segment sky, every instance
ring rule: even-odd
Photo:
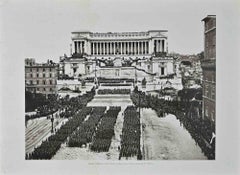
[[[69,56],[70,52],[71,32],[79,30],[87,30],[95,32],[147,31],[148,30],[168,30],[168,47],[169,52],[175,52],[183,54],[196,54],[203,51],[203,22],[200,21],[209,14],[216,14],[216,0],[203,0],[199,1],[195,0],[50,0],[2,0],[0,4],[1,18],[0,26],[1,42],[4,54],[12,58],[16,57],[23,60],[30,57],[35,59],[41,63],[49,59],[56,61],[65,53]]]

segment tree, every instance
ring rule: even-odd
[[[200,58],[198,59],[204,59],[204,52],[203,51],[199,53],[196,55]]]
[[[145,89],[146,85],[146,81],[145,76],[142,81],[142,87],[144,87]]]

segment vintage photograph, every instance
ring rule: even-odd
[[[240,60],[240,4],[238,0],[73,0],[0,0],[0,134],[0,174],[47,175],[47,174],[68,175],[146,174],[153,175],[157,174],[198,175],[240,175],[240,108],[240,76],[239,72]]]
[[[216,86],[216,15],[209,14],[196,19],[196,23],[201,24],[202,32],[197,34],[202,38],[203,46],[199,48],[200,52],[194,53],[180,53],[169,47],[171,44],[168,39],[171,35],[167,28],[150,28],[145,31],[110,31],[104,32],[100,31],[82,30],[85,26],[80,25],[80,30],[69,33],[64,33],[70,36],[69,48],[70,54],[66,53],[57,60],[47,59],[40,62],[33,57],[25,59],[25,160],[42,159],[63,160],[180,160],[215,159],[215,148],[216,132],[215,128]],[[185,37],[186,43],[189,37]]]

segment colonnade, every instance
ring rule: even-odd
[[[166,52],[165,47],[166,49],[165,44],[165,40],[154,40],[154,52]]]
[[[84,53],[85,52],[84,48],[85,50],[85,42],[83,41],[74,41],[75,52],[78,53]]]
[[[74,41],[75,52],[78,53],[82,53],[86,52],[87,54],[96,55],[135,55],[150,54],[153,52],[151,51],[152,45],[151,47],[152,42],[150,41],[92,41],[85,44],[85,41]],[[154,40],[154,52],[166,52],[165,40]],[[86,44],[87,46],[89,48],[86,48]]]
[[[149,41],[140,41],[136,42],[134,41],[132,42],[92,42],[90,48],[91,55],[124,55],[128,54],[131,55],[146,54],[150,53],[149,50]]]

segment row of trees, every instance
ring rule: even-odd
[[[99,89],[98,92],[98,94],[130,94],[131,90],[129,89]]]
[[[83,122],[87,115],[91,112],[91,108],[85,107],[81,110],[82,111],[77,112],[74,116],[67,121],[65,125],[61,126],[59,130],[53,135],[50,136],[47,140],[43,141],[41,145],[34,150],[31,154],[27,155],[26,154],[26,159],[50,159],[55,155],[57,151],[61,146],[61,145],[74,130]]]
[[[215,132],[215,126],[208,120],[194,117],[190,118],[188,115],[183,112],[179,111],[178,110],[175,114],[176,116],[187,130],[188,130],[192,137],[200,147],[201,149],[208,159],[215,159],[215,139],[210,145],[209,143],[212,137],[212,133]],[[207,141],[208,143],[205,142]]]
[[[104,113],[106,109],[106,107],[94,107],[88,119],[80,125],[74,133],[70,136],[68,144],[69,147],[82,147],[82,145],[86,145],[86,144],[91,142],[97,126]]]
[[[98,152],[106,152],[108,151],[111,144],[111,140],[114,135],[114,125],[115,125],[118,114],[120,112],[121,108],[122,107],[110,107],[110,108],[104,115],[98,127],[97,126],[97,130],[91,146],[91,150]]]
[[[47,96],[43,94],[39,93],[34,93],[27,91],[25,91],[25,111],[28,112],[37,111],[37,115],[40,115],[45,116],[52,112],[53,111],[57,109],[57,95],[53,94],[47,95]]]
[[[141,136],[140,127],[140,119],[137,112],[136,108],[133,106],[128,106],[124,112],[124,119],[122,133],[121,143],[121,147],[119,159],[121,159],[121,157],[128,157],[137,156],[138,159],[142,159],[142,157],[140,149],[140,134]]]
[[[163,99],[158,99],[158,97],[149,95],[147,95],[143,92],[133,91],[135,92],[131,93],[131,99],[134,105],[138,107],[146,108],[150,108],[154,109],[159,117],[164,117],[164,113],[168,113],[170,112],[168,106],[168,101],[167,101]]]
[[[88,107],[86,107],[87,103],[93,99],[95,92],[94,88],[93,89],[82,96],[81,96],[69,98],[69,95],[64,98],[60,99],[58,104],[60,109],[65,112],[61,113],[65,116],[62,117],[69,117],[69,120],[63,125],[60,128],[55,134],[50,136],[47,140],[43,141],[41,145],[34,150],[31,154],[26,154],[26,159],[51,159],[55,154],[60,147],[61,145],[74,130],[83,122],[86,117],[91,111],[92,109]]]
[[[163,117],[166,114],[170,113],[175,115],[189,132],[193,138],[200,147],[204,153],[208,158],[209,159],[214,159],[215,157],[215,142],[213,142],[209,147],[209,143],[212,137],[212,133],[215,133],[215,125],[208,120],[209,119],[204,119],[200,117],[191,115],[192,112],[190,107],[191,105],[190,98],[196,97],[194,98],[200,99],[200,97],[198,97],[198,93],[196,93],[195,97],[192,91],[186,92],[183,90],[179,92],[179,96],[181,97],[181,101],[167,101],[163,99],[159,99],[155,96],[147,95],[144,93],[140,93],[136,90],[131,94],[131,98],[133,102],[136,106],[139,106],[145,108],[150,108],[154,109],[157,113],[159,117]]]

